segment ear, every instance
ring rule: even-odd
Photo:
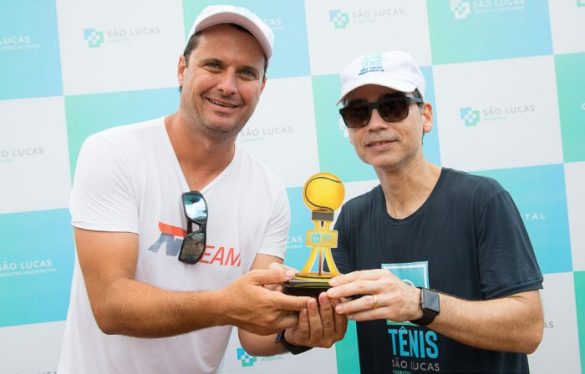
[[[184,76],[187,65],[185,58],[183,55],[181,55],[178,62],[177,71],[177,77],[180,88],[181,87],[183,86]]]
[[[422,112],[422,119],[423,131],[424,133],[428,133],[432,130],[433,124],[433,113],[432,109],[433,109],[431,104],[427,102],[426,101],[423,105]]]
[[[355,146],[354,141],[355,141],[354,136],[355,129],[347,128],[349,140],[352,145]]]
[[[265,87],[265,86],[267,79],[266,74],[264,74],[262,80],[260,93],[262,93]]]

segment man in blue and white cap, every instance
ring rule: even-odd
[[[521,217],[509,193],[495,180],[437,166],[424,159],[422,137],[433,128],[432,106],[424,101],[425,81],[423,74],[410,55],[401,51],[371,52],[354,60],[341,73],[341,117],[348,128],[350,140],[360,158],[374,168],[380,182],[372,191],[351,200],[343,206],[335,226],[339,236],[338,248],[334,251],[335,263],[344,275],[331,279],[330,298],[347,298],[351,300],[336,307],[336,311],[359,321],[357,325],[361,371],[367,373],[415,372],[476,373],[523,373],[529,371],[526,354],[534,352],[543,337],[543,314],[539,292],[543,279]]]
[[[178,65],[177,76],[181,94],[178,112],[151,121],[110,129],[91,136],[84,143],[79,156],[70,202],[77,256],[59,371],[63,373],[215,373],[226,349],[232,326],[238,326],[242,346],[252,355],[271,355],[288,351],[299,353],[314,346],[330,346],[345,334],[347,319],[333,311],[334,305],[323,293],[318,300],[281,294],[278,285],[291,279],[294,273],[281,267],[290,223],[288,201],[283,183],[277,176],[235,143],[236,137],[254,111],[266,82],[265,72],[272,54],[273,32],[257,15],[241,7],[221,5],[205,8],[197,17]]]

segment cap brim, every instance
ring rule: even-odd
[[[397,91],[404,92],[413,92],[417,88],[415,84],[411,83],[385,76],[382,74],[369,74],[361,79],[356,79],[349,85],[342,87],[341,95],[337,103],[338,104],[351,92],[356,89],[363,86],[368,85],[375,85],[390,88]]]

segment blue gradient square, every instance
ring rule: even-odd
[[[427,4],[433,64],[439,64],[541,55],[552,54],[552,44],[548,4],[547,0],[513,1],[471,0],[427,0]]]
[[[185,19],[185,35],[189,32],[193,22],[201,10],[209,5],[216,5],[229,4],[248,8],[264,20],[274,33],[274,48],[267,74],[269,78],[278,78],[310,75],[310,70],[304,0],[273,1],[255,0],[202,0],[183,0]]]
[[[176,88],[162,89],[108,93],[73,96],[65,96],[67,128],[71,173],[73,177],[77,159],[82,143],[89,135],[108,128],[143,121],[173,113],[177,110],[179,102],[179,94]]]
[[[287,188],[287,190],[291,213],[291,224],[286,249],[285,264],[300,270],[305,264],[310,254],[311,250],[305,245],[306,232],[313,227],[311,219],[311,212],[304,202],[302,196],[303,187]]]
[[[347,129],[344,124],[338,111],[340,107],[336,103],[340,94],[340,80],[338,75],[332,75],[312,76],[312,84],[315,106],[317,141],[320,169],[335,174],[344,182],[350,182],[375,179],[377,178],[373,168],[359,159],[353,146],[350,142]]]
[[[2,2],[0,13],[0,99],[11,99],[37,97],[58,96],[63,93],[61,71],[56,9],[55,0],[38,1],[28,0]]]
[[[430,133],[428,133],[424,136],[423,143],[423,151],[425,159],[437,165],[441,164],[440,156],[439,135],[439,128],[437,119],[438,117],[437,108],[435,105],[435,93],[432,67],[420,67],[425,78],[426,84],[426,90],[424,100],[432,104],[433,110],[433,127]]]
[[[505,169],[476,172],[475,174],[488,176],[496,179],[512,196],[522,217],[536,254],[541,269],[544,274],[572,271],[572,265],[564,172],[563,165],[548,165],[522,168]]]
[[[74,257],[73,233],[68,210],[60,209],[30,213],[6,214],[0,216],[0,235],[2,242],[0,269],[0,295],[2,295],[2,306],[0,310],[0,326],[7,326],[65,320],[69,302],[70,288]]]

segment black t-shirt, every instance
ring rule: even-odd
[[[542,288],[542,276],[521,217],[510,195],[495,180],[449,169],[443,168],[437,184],[428,199],[415,213],[404,219],[394,219],[387,214],[384,195],[380,186],[365,194],[352,199],[343,206],[335,226],[339,233],[338,248],[332,250],[336,264],[342,273],[365,269],[387,268],[405,281],[417,286],[429,287],[451,295],[470,300],[485,300]],[[513,373],[529,371],[526,355],[482,350],[458,343],[431,330],[408,323],[397,324],[390,320],[358,322],[357,326],[361,373],[407,373],[411,372],[434,373]]]

